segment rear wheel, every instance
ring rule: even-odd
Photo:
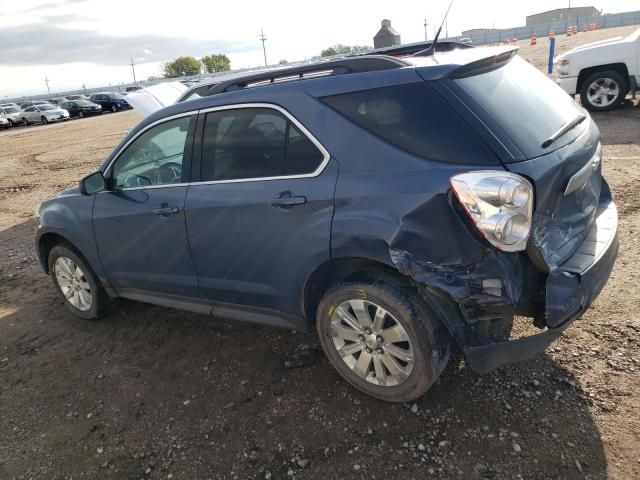
[[[83,319],[92,320],[104,315],[112,310],[118,303],[114,300],[110,299],[90,267],[84,259],[68,244],[59,244],[52,248],[49,254],[48,261],[49,271],[55,287],[68,309],[75,315]]]
[[[113,113],[117,112],[117,110],[118,110],[116,105],[114,103],[111,107],[111,109]]]
[[[627,91],[627,86],[625,80],[622,75],[615,71],[603,71],[594,73],[583,82],[580,94],[581,103],[587,109],[591,111],[602,111],[611,110],[619,107],[626,95]]]
[[[85,116],[84,112],[80,111],[78,115],[80,119],[81,118],[84,118]]]
[[[29,124],[28,120],[26,118],[22,118],[22,125],[24,126],[28,126]]]
[[[449,354],[449,340],[440,330],[439,323],[431,313],[426,311],[417,298],[388,283],[370,281],[340,284],[330,289],[319,304],[317,315],[317,329],[321,344],[330,362],[342,377],[354,387],[372,396],[386,401],[401,402],[411,401],[423,395],[440,375],[447,363]]]
[[[41,118],[41,123],[44,125],[46,125],[48,122],[47,118],[43,116]]]

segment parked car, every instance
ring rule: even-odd
[[[0,108],[0,116],[6,118],[10,126],[14,126],[19,125],[22,121],[22,111],[20,108],[11,106],[4,106]]]
[[[30,106],[39,105],[50,105],[52,104],[47,101],[41,100],[36,100],[32,101],[27,101],[19,102],[18,104],[23,110],[28,107]]]
[[[21,109],[21,107],[16,103],[3,103],[5,104],[0,104],[0,108],[9,108],[9,107]]]
[[[70,95],[66,96],[66,99],[69,100],[88,100],[91,98],[87,95],[81,94],[73,94],[75,95]]]
[[[0,128],[5,129],[7,129],[11,127],[12,126],[10,122],[6,118],[1,115],[0,116]]]
[[[59,107],[48,104],[36,105],[27,107],[21,112],[23,125],[28,125],[34,123],[48,124],[49,122],[65,121],[69,119],[69,112]]]
[[[582,105],[590,111],[605,111],[620,107],[628,92],[640,89],[640,29],[627,37],[619,37],[579,46],[557,57],[556,62],[558,75],[557,82],[559,86],[572,96],[579,94]]]
[[[167,107],[142,120],[104,161],[99,170],[38,207],[36,241],[40,261],[69,310],[80,318],[93,319],[112,311],[120,297],[217,316],[306,331],[315,328],[330,363],[349,384],[379,399],[408,402],[424,394],[443,371],[452,345],[460,350],[469,366],[480,373],[539,354],[590,306],[610,276],[618,249],[616,208],[602,174],[600,133],[588,113],[510,47],[467,48],[401,59],[382,55],[351,57],[248,76],[216,84],[203,98]],[[512,340],[511,331],[515,314],[527,317],[542,332]]]
[[[48,100],[48,104],[49,103],[53,105],[58,105],[63,102],[65,102],[68,100],[64,97],[59,97],[57,98],[52,98]]]
[[[125,88],[125,92],[128,93],[130,92],[139,90],[143,88],[144,87],[138,86],[129,86]]]
[[[77,100],[73,101],[68,101],[62,102],[60,106],[64,109],[68,111],[71,117],[76,117],[83,118],[89,116],[98,115],[102,113],[102,108],[100,105],[90,102],[86,100]]]
[[[90,96],[90,101],[97,104],[101,106],[103,110],[115,112],[127,109],[131,109],[131,106],[129,104],[121,94],[113,92],[106,92],[104,93],[100,93],[94,94]]]
[[[470,46],[472,45],[472,41],[471,38],[465,37],[460,39],[460,43],[466,45]]]

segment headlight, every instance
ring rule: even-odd
[[[568,59],[561,59],[558,63],[558,68],[557,70],[560,75],[568,75],[570,72],[570,60]]]
[[[481,233],[491,244],[504,251],[520,251],[525,249],[531,228],[531,224],[533,204],[533,189],[530,183],[524,178],[513,173],[496,171],[477,171],[454,176],[450,180],[454,193]]]

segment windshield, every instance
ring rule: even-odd
[[[9,108],[4,108],[5,113],[16,113],[20,111],[17,108],[13,107],[7,107]]]
[[[38,105],[38,109],[41,111],[43,111],[54,110],[58,108],[51,105]]]
[[[91,106],[95,105],[93,103],[86,100],[81,99],[73,101],[75,102],[73,103],[78,106]]]
[[[454,80],[462,89],[490,115],[528,158],[532,158],[545,154],[570,143],[586,129],[589,122],[584,122],[568,132],[546,149],[541,145],[565,125],[584,112],[573,99],[538,70],[519,57],[516,57],[506,65],[490,72]]]
[[[121,94],[117,93],[109,93],[108,96],[115,99],[122,99],[124,98]]]

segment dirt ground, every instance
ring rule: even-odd
[[[96,323],[73,318],[55,294],[49,278],[41,272],[34,252],[32,212],[38,203],[93,170],[140,117],[133,111],[43,127],[17,128],[0,134],[0,479],[130,479],[285,478],[308,479],[360,478],[563,479],[640,479],[640,286],[640,106],[630,101],[623,110],[594,116],[602,132],[605,175],[611,185],[620,210],[620,254],[611,279],[594,305],[544,356],[479,377],[459,362],[452,362],[438,383],[414,405],[387,404],[358,393],[339,378],[323,357],[310,368],[283,369],[284,357],[304,344],[317,344],[313,336],[128,302],[117,311]]]

